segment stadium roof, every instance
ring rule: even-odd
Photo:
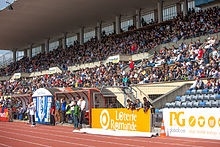
[[[136,10],[140,8],[149,9],[149,11],[157,8],[157,0],[18,0],[12,4],[14,10],[9,11],[5,9],[0,12],[0,49],[6,49],[10,50],[16,48],[20,50],[26,48],[32,44],[38,44],[43,43],[45,39],[52,38],[60,39],[64,32],[73,33],[77,33],[82,26],[89,27],[95,27],[98,21],[102,20],[105,23],[109,23],[115,21],[115,16],[120,14],[128,16],[130,15],[134,15]],[[176,3],[176,2],[180,0],[165,0],[164,6]]]

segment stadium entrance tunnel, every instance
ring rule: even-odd
[[[101,91],[95,88],[41,88],[37,90],[36,90],[32,96],[32,99],[35,104],[36,108],[36,114],[35,119],[37,123],[50,124],[50,112],[51,106],[55,106],[55,101],[58,100],[64,99],[67,103],[71,103],[72,98],[76,99],[77,97],[84,98],[86,102],[86,124],[90,126],[91,126],[91,109],[94,108],[104,108],[105,106],[105,100],[104,96],[99,92]]]

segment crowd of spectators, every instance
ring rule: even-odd
[[[40,68],[45,69],[53,65],[59,65],[64,68],[63,73],[58,73],[30,78],[22,78],[17,80],[5,81],[0,82],[0,95],[32,93],[39,88],[49,87],[47,88],[58,87],[90,87],[113,86],[127,86],[131,84],[139,84],[179,80],[187,80],[194,79],[198,76],[202,78],[211,78],[216,83],[211,85],[219,89],[219,70],[220,54],[218,50],[219,40],[217,37],[209,37],[204,42],[200,42],[200,40],[187,44],[183,42],[177,47],[173,46],[169,48],[165,47],[158,52],[155,51],[152,58],[143,59],[142,61],[135,63],[131,60],[129,63],[130,70],[126,71],[127,63],[123,62],[115,63],[109,63],[91,68],[87,68],[72,72],[68,71],[67,66],[102,60],[107,57],[118,53],[125,54],[139,53],[142,50],[152,48],[161,43],[166,43],[176,38],[178,40],[184,38],[195,37],[201,34],[212,33],[219,32],[219,8],[215,8],[202,11],[196,13],[192,11],[187,17],[179,16],[170,25],[160,26],[154,26],[150,33],[149,30],[144,30],[128,34],[122,37],[106,37],[99,41],[98,42],[94,39],[81,46],[77,43],[66,50],[58,49],[51,52],[45,55],[41,54],[34,57],[31,60],[27,58],[21,60],[17,62],[17,72],[28,72],[37,70]],[[9,68],[6,70],[13,70]]]
[[[68,70],[67,66],[72,66],[86,63],[104,60],[108,57],[117,54],[129,54],[145,52],[150,50],[158,45],[167,43],[172,41],[175,42],[181,39],[185,39],[199,36],[212,33],[216,33],[220,31],[219,20],[219,7],[215,7],[209,9],[197,12],[193,10],[189,12],[188,16],[179,15],[169,23],[152,25],[142,30],[125,33],[121,35],[117,35],[105,36],[99,41],[95,38],[93,38],[85,44],[81,45],[76,41],[75,43],[66,49],[59,48],[49,52],[48,54],[43,54],[41,53],[31,58],[26,57],[16,62],[11,64],[5,68],[1,70],[0,76],[7,75],[11,75],[16,72],[31,72],[45,70],[51,67],[56,66],[62,67],[63,69]]]

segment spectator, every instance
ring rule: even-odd
[[[65,123],[66,121],[66,116],[65,118],[66,112],[66,102],[64,98],[61,99],[61,106],[62,104],[61,108],[62,118],[62,123]]]
[[[55,126],[55,106],[53,105],[51,106],[50,117],[50,124],[53,126]]]
[[[148,108],[149,110],[151,106],[153,106],[147,99],[145,96],[143,99],[144,103],[143,108],[144,108],[144,112],[147,112],[148,110]]]
[[[142,104],[139,99],[136,99],[136,109],[138,109],[143,108]]]
[[[196,77],[196,79],[191,87],[191,89],[197,89],[195,90],[199,89],[203,89],[204,88],[204,84],[202,80],[201,81],[200,77]]]

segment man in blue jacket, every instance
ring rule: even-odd
[[[61,106],[62,104],[61,108],[62,118],[62,123],[65,123],[65,119],[66,107],[66,102],[64,98],[62,99],[61,100]]]

